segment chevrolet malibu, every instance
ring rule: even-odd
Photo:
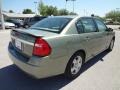
[[[64,73],[68,78],[73,79],[80,75],[80,73],[82,65],[92,58],[105,50],[107,50],[112,51],[114,44],[115,38],[115,34],[113,30],[109,28],[106,27],[106,26],[101,19],[94,17],[89,17],[69,16],[52,16],[54,17],[49,17],[40,21],[28,29],[24,30],[17,29],[11,31],[11,40],[8,47],[9,56],[16,66],[17,66],[23,71],[30,75],[39,79],[40,78],[44,78],[57,75],[62,74]]]

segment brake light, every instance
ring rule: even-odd
[[[51,52],[51,48],[47,42],[43,39],[41,38],[36,38],[36,39],[33,50],[33,55],[40,56],[48,56]]]

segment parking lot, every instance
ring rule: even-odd
[[[83,66],[81,74],[79,77],[72,81],[71,81],[67,79],[62,75],[57,76],[44,79],[37,80],[32,78],[25,74],[14,65],[9,58],[7,52],[7,48],[10,38],[10,30],[6,30],[8,31],[0,31],[0,90],[59,90],[57,89],[66,90],[120,90],[120,44],[120,32],[119,30],[115,30],[116,34],[116,39],[114,48],[112,52],[109,52],[105,51],[100,54],[91,60]]]

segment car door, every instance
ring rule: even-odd
[[[98,49],[99,50],[98,48],[99,44],[99,38],[97,38],[98,34],[98,32],[95,24],[92,18],[81,18],[77,23],[76,27],[77,25],[77,29],[80,34],[79,33],[79,38],[81,41],[81,37],[84,41],[79,44],[83,44],[83,45],[85,49],[87,54],[87,58],[93,57],[96,53]],[[81,21],[82,27],[80,24]],[[83,30],[82,28],[83,26]]]
[[[99,31],[98,33],[100,38],[100,42],[99,43],[100,47],[100,51],[101,51],[105,50],[108,46],[107,43],[110,42],[109,35],[110,34],[106,31],[107,29],[106,25],[104,24],[102,20],[96,18],[93,20],[95,20],[97,27]]]

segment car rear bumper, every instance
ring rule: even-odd
[[[23,56],[16,54],[18,53],[14,51],[10,46],[9,44],[8,50],[9,56],[16,66],[20,68],[21,70],[34,77],[38,79],[43,78],[44,78],[48,77],[53,76],[64,73],[64,68],[66,67],[61,67],[62,62],[59,62],[59,59],[58,62],[54,62],[54,60],[50,60],[50,58],[48,57],[42,58],[38,57],[40,58],[35,57],[27,58]]]

